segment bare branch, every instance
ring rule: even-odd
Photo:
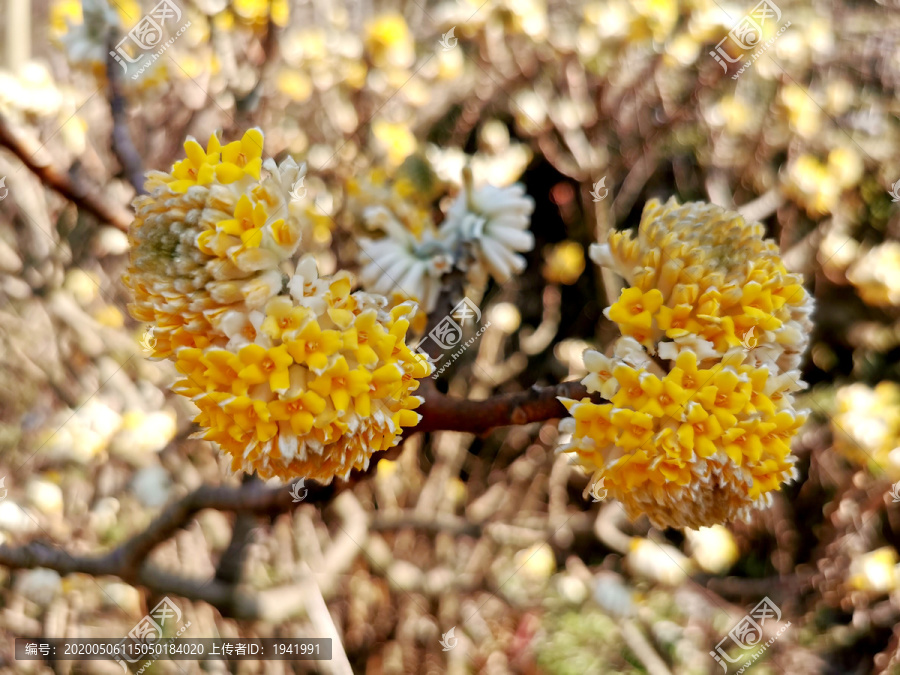
[[[460,399],[444,395],[433,389],[429,389],[418,411],[423,417],[419,424],[407,433],[445,430],[483,434],[498,426],[517,425],[563,417],[567,415],[565,407],[556,399],[560,396],[579,400],[589,395],[584,385],[577,381],[571,381],[552,386],[543,387],[535,386],[526,391],[497,395],[481,401]]]
[[[122,90],[121,77],[117,66],[112,56],[115,48],[115,39],[111,36],[106,69],[108,85],[108,99],[113,122],[112,139],[112,148],[123,169],[128,180],[138,194],[145,194],[144,183],[144,172],[142,160],[134,146],[128,128],[127,111],[127,102]]]
[[[26,145],[26,141],[15,134],[4,116],[0,114],[0,146],[6,147],[22,161],[24,165],[46,185],[73,203],[81,209],[91,214],[101,221],[106,222],[125,232],[133,219],[130,213],[124,209],[111,206],[105,203],[97,191],[78,185],[66,174],[53,167],[49,162],[43,163],[37,161],[34,156],[40,148],[31,152]]]

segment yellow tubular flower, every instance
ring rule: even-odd
[[[200,411],[194,421],[204,429],[196,435],[218,444],[231,458],[232,469],[285,479],[304,477],[326,482],[367,466],[373,453],[399,444],[402,428],[418,424],[418,380],[431,374],[429,362],[406,345],[407,315],[416,312],[414,303],[402,303],[387,311],[385,297],[352,291],[352,282],[347,272],[320,279],[314,257],[305,255],[287,275],[300,240],[302,211],[290,201],[290,188],[302,170],[291,158],[277,165],[271,160],[262,161],[262,133],[255,129],[224,148],[214,135],[205,150],[192,139],[185,144],[186,159],[177,162],[170,173],[150,172],[146,185],[149,194],[135,198],[136,218],[130,229],[131,259],[125,282],[135,295],[130,310],[135,318],[153,323],[157,340],[154,358],[172,358],[181,377],[172,390],[191,399]]]
[[[611,496],[620,500],[632,518],[646,514],[654,525],[696,528],[750,517],[754,509],[771,505],[773,491],[796,475],[789,442],[806,420],[806,412],[794,410],[792,393],[804,387],[797,368],[807,346],[812,302],[798,275],[787,273],[774,243],[763,239],[763,225],[746,223],[739,215],[709,204],[661,204],[654,200],[646,205],[636,239],[630,231],[612,233],[607,244],[591,246],[591,259],[623,276],[628,285],[605,314],[622,332],[611,357],[592,350],[585,351],[585,387],[611,401],[607,404],[561,399],[572,416],[560,422],[560,432],[572,436],[559,450],[574,453],[595,482],[602,479]]]

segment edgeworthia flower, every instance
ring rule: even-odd
[[[813,304],[798,275],[787,273],[774,243],[763,239],[763,225],[746,223],[738,214],[704,203],[653,202],[646,204],[636,239],[628,231],[611,234],[608,243],[591,247],[591,259],[623,276],[628,285],[606,313],[623,334],[610,358],[592,349],[585,353],[586,387],[609,402],[561,399],[573,416],[560,422],[560,430],[572,437],[560,450],[575,453],[596,484],[602,478],[610,496],[620,500],[632,518],[645,513],[655,525],[694,528],[750,517],[753,509],[771,505],[771,493],[796,475],[789,442],[806,420],[806,412],[794,410],[793,392],[805,387],[796,368],[807,345]]]
[[[382,231],[385,236],[376,240],[365,238],[359,240],[360,279],[367,290],[394,298],[415,299],[428,313],[433,309],[441,288],[442,277],[453,268],[465,270],[470,280],[480,284],[485,281],[487,274],[502,282],[525,269],[526,261],[519,253],[530,251],[534,245],[534,237],[528,229],[535,201],[525,194],[523,185],[501,188],[488,185],[477,189],[473,189],[471,171],[464,170],[464,187],[451,204],[443,222],[437,228],[430,215],[432,203],[441,193],[442,186],[430,173],[430,167],[422,161],[404,165],[392,182],[383,173],[374,171],[367,179],[348,181],[351,209],[370,229]]]
[[[414,410],[423,400],[412,394],[432,367],[404,343],[414,303],[402,303],[387,312],[385,297],[352,290],[352,280],[347,272],[320,278],[314,258],[305,256],[292,268],[291,261],[300,243],[301,209],[290,199],[290,186],[302,169],[291,158],[277,165],[271,160],[262,161],[263,134],[254,128],[239,141],[223,146],[214,135],[205,149],[192,139],[185,143],[186,159],[177,162],[170,173],[150,172],[146,185],[149,194],[135,199],[136,218],[131,227],[131,263],[124,282],[133,290],[132,316],[154,324],[155,357],[171,358],[183,377],[172,388],[198,405],[199,436],[217,443],[231,457],[233,470],[257,471],[263,477],[306,477],[328,482],[336,475],[346,477],[353,468],[366,468],[373,453],[397,445],[403,427],[415,425],[421,417]]]
[[[453,262],[452,256],[430,230],[426,230],[418,237],[408,230],[384,208],[374,207],[367,211],[367,224],[374,229],[381,229],[387,236],[377,240],[365,238],[360,239],[360,262],[364,264],[358,275],[364,287],[375,293],[390,295],[394,292],[421,302],[426,311],[431,311],[435,306],[441,287],[441,277],[452,268]]]
[[[375,239],[364,237],[359,239],[360,282],[366,290],[386,296],[393,300],[414,300],[428,313],[434,308],[441,286],[441,277],[451,269],[454,261],[451,253],[439,236],[430,214],[431,204],[443,188],[425,161],[416,157],[407,161],[389,180],[384,169],[374,169],[361,179],[352,178],[346,182],[350,212],[371,230],[383,233],[382,237]]]
[[[482,266],[499,282],[507,281],[513,274],[522,273],[527,261],[519,254],[531,250],[534,245],[534,236],[529,230],[530,218],[534,208],[534,200],[526,194],[521,184],[503,188],[487,185],[474,190],[471,185],[471,177],[467,175],[463,189],[453,202],[440,229],[440,236],[453,251],[459,243],[469,246],[476,265]]]

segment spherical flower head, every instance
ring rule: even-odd
[[[498,281],[503,282],[525,269],[526,261],[519,253],[530,251],[534,245],[534,236],[529,230],[530,220],[534,207],[534,200],[525,193],[524,186],[517,184],[503,188],[487,185],[474,190],[471,185],[471,175],[467,173],[464,187],[450,207],[445,220],[440,226],[439,235],[451,250],[460,245],[468,246],[476,269],[482,267]]]
[[[808,344],[813,301],[802,285],[802,277],[786,271],[775,242],[763,239],[764,229],[760,223],[746,223],[740,215],[709,203],[678,204],[674,199],[663,205],[654,199],[645,206],[636,239],[629,230],[610,234],[607,244],[592,244],[589,255],[596,263],[619,274],[628,284],[617,301],[603,313],[618,325],[622,334],[632,336],[651,353],[672,360],[682,349],[691,348],[704,357],[723,356],[730,348],[745,347],[750,364],[772,364],[782,371],[795,370]]]
[[[237,141],[223,146],[214,135],[205,148],[191,138],[185,144],[185,156],[168,173],[151,172],[146,183],[149,194],[135,199],[136,217],[130,229],[131,261],[125,280],[135,295],[130,309],[135,318],[154,324],[155,356],[171,358],[182,377],[172,390],[192,400],[201,411],[194,420],[203,430],[196,435],[216,443],[232,458],[232,469],[258,472],[262,477],[311,478],[327,482],[356,468],[366,468],[373,453],[398,445],[403,428],[416,425],[421,417],[414,411],[423,400],[412,394],[433,369],[426,357],[409,349],[405,338],[416,304],[402,301],[389,309],[387,297],[352,290],[352,280],[346,272],[320,278],[314,257],[307,255],[294,266],[291,261],[300,241],[302,207],[291,200],[291,186],[306,170],[289,158],[279,165],[262,158],[262,133],[254,128]]]
[[[561,399],[572,416],[559,423],[561,432],[572,436],[560,450],[575,453],[581,464],[623,504],[633,518],[645,513],[655,525],[694,528],[749,518],[754,510],[771,504],[771,493],[796,475],[789,442],[806,420],[806,412],[793,409],[793,393],[805,386],[795,369],[807,342],[812,302],[797,276],[787,273],[773,243],[762,240],[763,226],[746,224],[739,215],[709,204],[652,203],[647,204],[636,239],[628,232],[611,234],[608,244],[591,246],[591,258],[624,277],[628,285],[605,314],[620,327],[621,335],[611,356],[589,349],[583,358],[588,374],[583,381],[589,392],[607,401]]]
[[[148,172],[146,187],[149,194],[134,199],[136,216],[130,228],[131,258],[125,281],[135,297],[129,308],[134,318],[154,324],[155,357],[171,357],[178,347],[224,346],[234,339],[234,326],[251,342],[256,338],[249,317],[281,291],[284,281],[281,264],[291,258],[300,243],[301,222],[281,174],[297,172],[297,165],[290,158],[277,167],[273,160],[262,161],[263,135],[258,129],[251,129],[240,140],[223,146],[214,134],[205,148],[191,138],[184,144],[186,156],[168,172]],[[261,177],[263,167],[268,174]]]
[[[420,380],[433,370],[427,358],[407,347],[408,317],[416,308],[407,302],[385,311],[386,299],[359,291],[351,294],[351,280],[347,272],[319,278],[313,257],[302,258],[289,286],[290,293],[273,296],[265,305],[258,339],[234,351],[218,347],[178,350],[176,366],[186,377],[175,385],[175,391],[191,398],[201,411],[195,421],[205,429],[198,436],[216,442],[232,459],[232,469],[257,472],[264,478],[311,478],[328,483],[335,475],[346,477],[352,469],[366,469],[373,453],[398,445],[403,428],[416,425],[421,417],[415,410],[423,400],[414,395]]]

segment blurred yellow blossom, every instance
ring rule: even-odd
[[[894,591],[898,586],[898,579],[900,579],[900,569],[898,569],[898,555],[895,549],[889,546],[885,546],[875,550],[855,556],[851,561],[848,576],[848,582],[851,588],[878,594],[885,594]]]
[[[703,527],[696,530],[690,529],[685,531],[691,553],[692,558],[700,568],[711,574],[726,574],[740,557],[740,551],[733,535],[727,528],[721,525],[714,525],[710,527]]]
[[[822,122],[822,114],[821,109],[809,92],[799,85],[795,84],[790,84],[783,87],[780,92],[780,99],[788,114],[788,120],[792,128],[801,136],[811,138],[820,130]]]
[[[400,123],[391,123],[379,118],[372,125],[372,134],[386,153],[388,164],[395,167],[400,165],[404,160],[415,152],[417,146],[417,142],[408,125]]]
[[[847,278],[857,289],[863,300],[870,305],[879,306],[897,306],[900,302],[900,242],[894,241],[887,241],[872,248],[857,259],[847,272]]]
[[[398,14],[389,14],[378,17],[367,24],[365,30],[365,46],[374,65],[379,68],[406,68],[412,65],[415,57],[413,38],[404,18]]]
[[[78,24],[82,23],[83,19],[82,6],[80,0],[58,0],[51,5],[49,21],[50,25],[51,35],[57,38],[66,33],[70,25]]]
[[[275,25],[283,27],[287,24],[289,17],[289,0],[232,0],[232,7],[236,15],[248,23],[264,26],[270,18]]]
[[[823,163],[813,156],[808,154],[802,154],[788,165],[786,176],[787,180],[786,187],[788,192],[796,197],[801,204],[805,206],[810,215],[820,215],[832,212],[838,204],[842,189],[839,176],[832,171],[834,165]]]
[[[838,389],[836,397],[836,410],[831,422],[835,449],[854,463],[868,467],[876,473],[885,472],[891,480],[900,480],[900,385],[890,381],[884,381],[871,388],[861,383],[855,383]]]
[[[310,98],[313,92],[313,88],[311,80],[305,73],[291,69],[283,69],[278,74],[276,80],[276,85],[279,91],[283,93],[295,101],[302,102]]]
[[[549,282],[569,285],[575,283],[581,275],[585,267],[584,249],[578,242],[567,240],[546,248],[545,254],[545,263],[543,269],[544,278]]]
[[[556,570],[556,563],[553,549],[545,543],[541,543],[522,550],[516,553],[514,560],[514,564],[524,574],[537,580],[547,580]]]
[[[124,317],[122,313],[116,306],[107,304],[95,311],[93,315],[96,320],[102,325],[114,328],[120,328],[124,326]]]

